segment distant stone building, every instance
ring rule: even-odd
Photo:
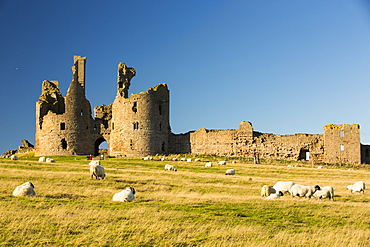
[[[109,105],[103,105],[94,108],[94,117],[93,119],[90,103],[85,96],[85,77],[86,57],[74,56],[73,76],[72,81],[65,97],[60,93],[58,81],[42,81],[42,92],[36,104],[36,143],[35,152],[36,156],[53,155],[99,155],[99,145],[106,140],[108,144],[108,155],[113,156],[132,156],[161,155],[187,153],[202,155],[217,155],[294,160],[312,160],[317,162],[338,163],[370,163],[370,146],[360,144],[360,128],[359,124],[325,125],[323,134],[311,134],[277,135],[266,133],[254,132],[251,122],[241,122],[238,129],[222,130],[213,130],[201,129],[183,134],[175,134],[171,132],[169,120],[169,91],[166,84],[160,84],[141,93],[128,95],[131,80],[136,74],[135,69],[129,68],[123,63],[119,63],[118,68],[117,93],[114,102]]]

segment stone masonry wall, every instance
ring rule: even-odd
[[[267,158],[293,160],[308,159],[319,161],[323,161],[324,157],[324,147],[323,136],[318,134],[307,134],[283,135],[265,134],[257,132],[253,132],[252,125],[248,122],[242,122],[241,124],[238,129],[220,130],[214,130],[200,129],[194,132],[189,133],[190,137],[190,153],[197,154],[228,156],[251,157]],[[188,146],[184,144],[184,150],[176,150],[180,153],[186,152]],[[249,124],[250,128],[242,128],[241,126],[248,126]]]
[[[169,121],[169,92],[166,84],[160,84],[153,88],[149,88],[148,91],[138,94],[133,94],[128,98],[117,95],[112,107],[112,127],[110,139],[111,141],[109,148],[110,155],[114,155],[119,156],[123,155],[128,156],[134,156],[164,154],[168,153],[169,149],[169,136],[170,132]]]
[[[353,125],[346,124],[340,125],[330,124],[324,126],[325,153],[325,158],[326,162],[333,163],[354,163],[356,164],[361,163],[361,155],[360,132],[360,126],[357,124],[351,124]]]

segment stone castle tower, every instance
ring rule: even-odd
[[[118,64],[118,86],[116,98],[112,104],[95,107],[95,118],[92,117],[91,106],[85,95],[85,77],[86,57],[74,56],[73,76],[66,96],[64,98],[59,90],[59,82],[45,80],[42,85],[42,92],[36,104],[36,145],[35,152],[36,156],[47,155],[79,155],[90,154],[97,155],[99,146],[104,141],[108,141],[108,154],[116,156],[131,156],[161,154],[168,153],[170,127],[169,126],[169,91],[166,84],[160,84],[144,93],[128,95],[131,79],[136,75],[136,71],[122,63]]]

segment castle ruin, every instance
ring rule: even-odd
[[[251,122],[241,122],[238,129],[222,130],[209,130],[204,128],[182,134],[175,134],[171,132],[169,120],[169,91],[166,84],[160,84],[141,93],[128,95],[132,78],[136,75],[135,69],[127,67],[124,63],[118,63],[117,94],[113,103],[95,107],[93,118],[90,104],[85,95],[85,79],[86,57],[74,56],[74,64],[72,68],[72,81],[64,98],[59,90],[59,81],[43,80],[41,94],[36,104],[36,139],[35,155],[39,156],[54,155],[84,155],[88,154],[99,155],[99,145],[105,141],[108,145],[108,156],[133,156],[162,155],[188,153],[200,155],[210,155],[267,158],[289,160],[311,160],[315,162],[338,163],[350,163],[357,164],[370,162],[370,146],[360,144],[360,128],[359,124],[324,125],[324,134],[308,134],[278,135],[254,131]]]

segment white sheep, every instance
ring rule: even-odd
[[[226,169],[225,175],[235,175],[236,172],[235,169],[228,169],[227,171]]]
[[[13,160],[18,160],[18,156],[14,155],[11,155],[10,159]]]
[[[264,199],[269,200],[273,200],[280,199],[281,196],[283,196],[283,193],[281,192],[277,193],[271,194]]]
[[[106,176],[104,167],[100,165],[100,161],[98,160],[94,160],[89,163],[90,169],[91,180],[95,176],[96,179],[102,178],[103,180],[105,177]]]
[[[166,170],[171,170],[169,171],[173,170],[171,171],[177,171],[176,167],[172,165],[168,164],[166,164],[164,168]]]
[[[134,188],[132,187],[128,187],[124,190],[122,190],[122,191],[115,194],[114,195],[112,199],[113,201],[122,202],[130,202],[134,200],[134,194],[136,193]]]
[[[352,185],[348,185],[347,188],[347,189],[351,191],[351,193],[357,192],[359,195],[362,191],[363,195],[365,192],[366,186],[364,182],[363,181],[359,181]]]
[[[46,162],[49,163],[55,163],[56,161],[54,159],[50,158],[46,158]]]
[[[33,184],[30,182],[26,182],[21,185],[16,187],[16,188],[13,192],[13,196],[35,196],[36,194],[35,190],[33,189],[35,188]]]
[[[267,197],[271,194],[275,194],[276,192],[276,191],[272,186],[264,185],[261,189],[261,196],[263,197]]]
[[[218,165],[226,165],[226,161],[220,161],[219,160]]]
[[[181,158],[180,161],[186,161],[186,158]]]
[[[334,191],[333,187],[329,186],[325,186],[320,189],[322,190],[318,190],[313,194],[313,198],[314,197],[321,200],[321,199],[326,198],[330,199],[334,201]]]
[[[165,161],[165,158],[163,157],[162,156],[161,161]]]
[[[212,167],[212,162],[207,162],[205,165],[205,167]]]
[[[177,161],[179,159],[175,158],[172,158],[173,161]]]
[[[46,162],[46,157],[40,157],[38,160],[38,162]]]
[[[321,189],[318,185],[312,186],[307,186],[296,184],[294,184],[291,188],[290,193],[292,197],[298,196],[299,197],[304,197],[311,198],[312,196],[316,191]]]
[[[196,158],[195,160],[194,158],[194,162],[200,162],[202,160],[200,158]]]
[[[189,158],[188,157],[187,162],[192,162],[192,160],[193,159]]]
[[[282,192],[283,194],[288,193],[290,193],[291,188],[294,184],[294,182],[288,181],[280,181],[276,183],[273,187],[276,191],[276,193]]]

